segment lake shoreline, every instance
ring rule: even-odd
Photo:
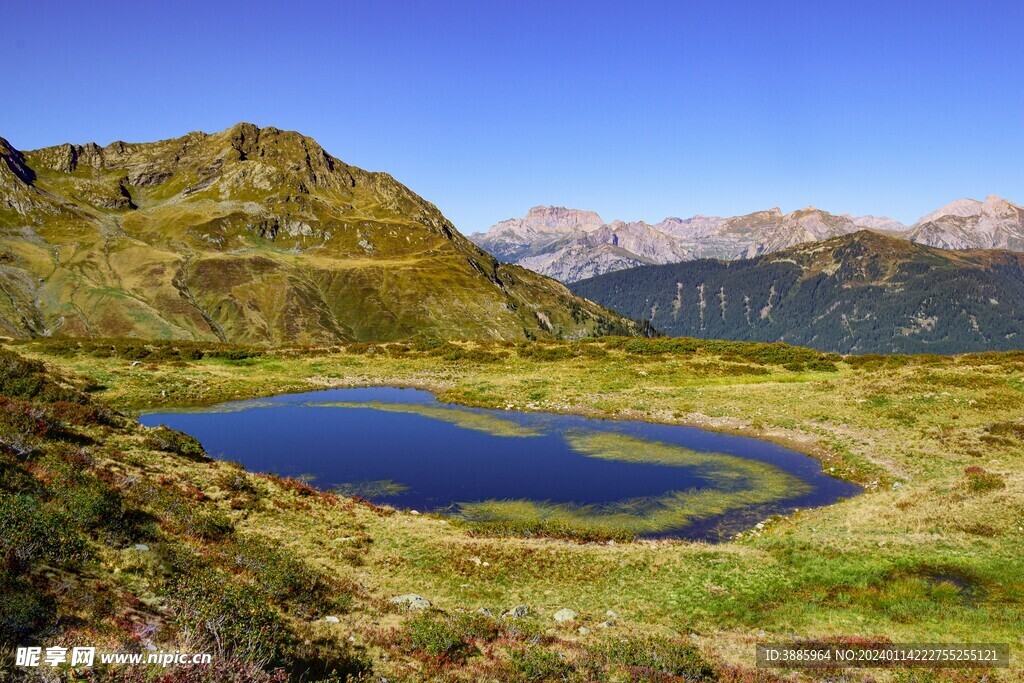
[[[747,433],[730,433],[686,425],[541,410],[516,410],[466,405],[441,399],[430,389],[376,385],[368,387],[323,388],[227,401],[209,406],[148,411],[138,419],[146,425],[166,424],[198,438],[212,455],[240,463],[250,470],[301,479],[325,491],[363,486],[377,493],[362,495],[376,504],[401,510],[432,511],[467,522],[479,531],[527,536],[557,529],[569,539],[599,536],[621,540],[671,537],[686,541],[723,542],[766,519],[829,505],[863,493],[863,488],[830,475],[818,459]],[[326,422],[303,408],[361,409],[363,417],[345,414]],[[345,451],[352,446],[374,454],[370,461],[354,459]],[[304,454],[281,461],[278,452],[298,446]],[[445,475],[421,472],[422,457]],[[341,441],[347,444],[337,457],[325,455]],[[385,481],[402,485],[402,491],[372,485]],[[446,445],[443,450],[429,446],[440,438]],[[379,425],[367,434],[366,421]],[[610,468],[623,470],[609,480]],[[289,417],[284,419],[276,409],[287,409]],[[440,428],[447,436],[429,437]],[[466,442],[496,439],[492,444]],[[515,467],[494,479],[513,462]],[[456,513],[439,512],[455,506]]]

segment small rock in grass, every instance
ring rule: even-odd
[[[611,619],[607,620],[596,625],[600,628],[610,628],[614,627],[616,622]]]
[[[475,613],[485,616],[489,618],[494,618],[493,614],[488,608],[481,608],[477,609]]]
[[[553,618],[556,622],[561,623],[573,621],[579,616],[577,612],[567,608],[563,608],[554,613]]]
[[[519,605],[502,614],[502,618],[515,620],[524,618],[529,615],[530,611],[528,606],[524,605]]]
[[[582,626],[577,629],[578,634],[583,636],[588,635],[591,633],[590,629],[586,627]]]
[[[340,623],[340,619],[338,617],[334,616],[326,616],[323,620],[327,623],[335,624]]]
[[[605,612],[606,616],[610,619],[617,619],[618,617],[617,613],[610,609]]]
[[[141,552],[148,552],[150,549],[148,545],[139,543],[134,546],[134,550]]]
[[[425,609],[430,608],[431,604],[428,600],[417,594],[405,594],[393,598],[388,601],[391,603],[403,607],[410,611]]]
[[[418,515],[422,514],[418,511],[414,509],[412,510],[410,510],[410,514],[414,515]]]

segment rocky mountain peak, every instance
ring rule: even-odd
[[[0,181],[5,185],[16,180],[29,186],[33,183],[35,176],[34,172],[26,165],[23,154],[12,145],[5,139],[0,136]],[[5,169],[14,177],[8,180],[2,177],[7,174],[2,172]]]
[[[446,337],[580,336],[613,329],[632,330],[631,324],[586,302],[574,300],[563,286],[522,269],[500,264],[460,235],[435,207],[385,173],[369,172],[347,165],[328,154],[312,137],[242,122],[216,134],[196,133],[149,143],[63,144],[23,153],[0,140],[0,230],[7,239],[31,239],[33,244],[0,270],[0,330],[20,337],[58,329],[67,336],[96,334],[280,342]],[[69,277],[78,287],[69,300],[38,296],[39,285],[52,277],[58,283]],[[72,244],[83,260],[53,264],[50,254]],[[578,224],[582,219],[565,209],[549,209],[550,219]],[[109,292],[117,282],[118,304],[111,306],[98,292]],[[101,254],[130,248],[131,258],[106,259]]]
[[[986,197],[979,212],[983,215],[997,217],[1006,217],[1014,215],[1020,208],[1003,198],[993,194]]]
[[[475,242],[501,258],[569,282],[580,277],[646,264],[660,264],[706,258],[729,260],[759,256],[804,243],[810,243],[868,230],[899,237],[914,242],[951,249],[1000,248],[1024,251],[1024,209],[994,194],[981,201],[967,198],[958,200],[927,216],[912,228],[885,216],[834,214],[811,205],[785,214],[779,206],[729,218],[698,215],[687,219],[671,217],[653,225],[642,222],[614,221],[602,227],[573,232],[573,227],[601,221],[595,213],[553,207],[535,207],[525,218],[506,221],[472,238]],[[619,248],[612,257],[606,247],[607,243]]]
[[[936,211],[920,218],[915,224],[915,226],[935,221],[946,216],[965,217],[975,216],[980,213],[983,203],[977,200],[969,198],[964,198],[953,201]]]
[[[524,221],[536,227],[543,227],[551,229],[570,231],[574,229],[590,230],[599,227],[605,223],[596,212],[552,206],[537,206],[529,209]]]
[[[855,216],[849,213],[838,214],[841,217],[849,220],[857,226],[874,230],[880,230],[894,232],[902,232],[907,230],[907,226],[896,220],[886,216],[877,216],[871,215]]]
[[[936,212],[922,218],[909,233],[909,239],[916,242],[949,249],[989,249],[994,248],[1018,250],[1024,250],[1024,209],[996,195],[990,195],[983,201],[968,199],[957,200]]]

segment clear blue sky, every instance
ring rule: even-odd
[[[652,220],[697,213],[731,215],[780,205],[786,211],[812,204],[836,212],[887,214],[908,222],[958,197],[997,194],[1024,201],[1024,2],[702,0],[698,2],[439,1],[249,2],[64,2],[0,0],[4,28],[0,57],[4,66],[0,134],[22,150],[64,142],[149,141],[201,130],[214,132],[242,120],[306,132],[347,163],[388,172],[433,202],[467,234],[542,203],[592,209],[607,218]]]

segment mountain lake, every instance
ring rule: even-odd
[[[772,515],[829,504],[861,492],[859,486],[827,476],[817,459],[763,440],[680,426],[589,418],[562,414],[477,409],[442,403],[427,391],[384,387],[328,390],[233,402],[195,410],[143,414],[139,419],[145,426],[165,425],[196,437],[212,457],[235,461],[251,470],[298,478],[320,489],[360,496],[378,504],[454,516],[474,522],[527,525],[541,523],[591,530],[611,530],[641,537],[669,537],[718,542]]]

